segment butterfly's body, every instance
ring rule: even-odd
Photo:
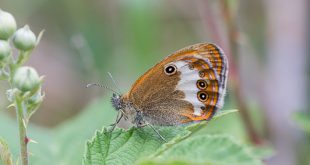
[[[121,111],[124,116],[130,121],[140,127],[147,124],[160,125],[176,125],[203,120],[210,120],[218,109],[222,108],[226,87],[226,81],[228,70],[228,63],[226,58],[222,51],[216,46],[212,44],[197,44],[180,50],[172,54],[154,66],[136,81],[129,92],[121,96],[114,94],[112,98],[112,102],[115,108]]]

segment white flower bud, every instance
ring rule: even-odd
[[[35,34],[31,31],[28,25],[26,25],[22,28],[18,29],[15,33],[13,37],[13,42],[16,48],[20,50],[27,51],[33,49],[36,45],[36,38]]]
[[[24,66],[19,68],[18,68],[15,73],[13,79],[13,83],[14,87],[15,87],[21,91],[24,92],[30,91],[36,88],[40,83],[41,79],[40,79],[38,74],[35,69],[31,67]]]
[[[0,62],[2,61],[11,54],[11,50],[12,51],[10,46],[8,42],[3,40],[0,40]]]
[[[14,18],[10,13],[3,11],[0,8],[0,39],[5,40],[7,40],[16,30],[16,22]]]

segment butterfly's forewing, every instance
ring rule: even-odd
[[[134,105],[135,109],[141,110],[145,120],[152,124],[163,125],[172,125],[200,120],[207,120],[211,119],[215,112],[222,107],[225,92],[227,72],[228,66],[226,57],[218,47],[212,44],[197,44],[180,50],[164,59],[164,60],[157,64],[137,80],[128,93],[124,97]],[[176,68],[176,72],[174,74],[168,75],[165,70],[168,66],[172,66]]]

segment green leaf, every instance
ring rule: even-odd
[[[204,135],[200,136],[194,136],[196,137],[186,139],[180,143],[175,144],[170,148],[154,156],[153,160],[149,160],[145,162],[140,163],[140,165],[147,164],[151,164],[150,161],[154,164],[176,164],[176,162],[186,164],[201,164],[232,165],[236,164],[241,165],[249,165],[247,164],[255,165],[260,165],[263,163],[253,155],[251,153],[246,146],[241,145],[232,138],[228,136],[222,135]]]
[[[101,132],[96,132],[95,136],[91,141],[87,143],[87,149],[86,154],[84,160],[84,165],[108,164],[106,165],[115,164],[132,164],[138,160],[139,158],[148,156],[154,153],[164,142],[155,131],[150,128],[137,128],[133,127],[126,131],[122,129],[117,128],[112,132],[104,128]],[[166,140],[171,141],[165,145],[170,145],[179,140],[174,139],[181,139],[189,135],[190,133],[189,131],[181,127],[164,127],[160,128],[158,127],[154,127],[162,134]]]
[[[310,115],[309,113],[305,113],[299,112],[301,113],[295,113],[293,117],[295,121],[298,125],[298,126],[304,130],[308,133],[310,134]]]
[[[155,127],[159,132],[169,143],[164,142],[155,131],[148,127],[141,128],[137,128],[133,127],[126,131],[122,129],[117,128],[112,132],[105,128],[101,131],[97,132],[95,136],[91,141],[87,142],[86,149],[86,153],[84,159],[84,164],[88,165],[92,164],[134,164],[138,160],[142,158],[149,157],[163,152],[168,149],[175,144],[180,142],[187,137],[192,133],[200,129],[206,125],[206,122],[202,122],[187,126],[159,127]],[[214,118],[215,119],[233,112],[236,112],[236,110],[231,110],[229,111],[223,111],[222,113],[218,113]]]
[[[248,146],[249,151],[256,157],[262,160],[265,160],[275,155],[275,151],[274,150],[271,146],[267,145],[262,145],[260,146]]]

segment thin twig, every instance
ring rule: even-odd
[[[240,78],[239,69],[238,71],[237,64],[239,51],[238,50],[239,46],[238,39],[238,30],[235,18],[231,9],[228,5],[229,5],[227,0],[220,0],[220,4],[222,13],[227,26],[228,33],[229,45],[230,65],[232,76],[232,87],[236,97],[236,100],[239,106],[240,113],[250,140],[251,140],[252,143],[257,144],[261,144],[262,140],[255,128],[251,118],[248,112],[249,111],[243,96],[242,93],[241,83],[239,82]]]

